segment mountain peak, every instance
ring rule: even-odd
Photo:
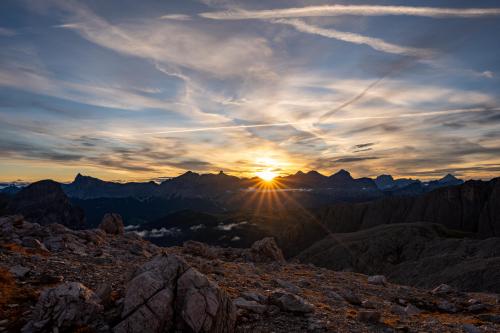
[[[447,175],[437,181],[440,183],[453,184],[457,184],[462,183],[462,180],[461,180],[457,178],[453,175],[449,173]]]
[[[350,173],[344,169],[342,169],[340,170],[331,176],[331,177],[340,178],[348,179],[352,179],[352,177]]]

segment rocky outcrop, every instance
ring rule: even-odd
[[[191,332],[202,332],[225,333],[234,332],[236,317],[236,311],[232,302],[225,292],[199,272],[188,265],[185,261],[174,255],[163,254],[154,258],[139,269],[127,286],[122,315],[122,320],[113,328],[115,333],[180,331]]]
[[[320,241],[301,253],[297,258],[301,261],[336,270],[347,270],[370,274],[383,274],[392,282],[407,284],[423,287],[431,287],[441,283],[447,283],[459,289],[473,291],[481,290],[495,292],[500,292],[500,238],[490,238],[485,240],[464,238],[467,234],[449,230],[440,225],[423,223],[398,224],[385,225],[352,233],[333,234]],[[384,277],[371,277],[369,281],[384,284]]]
[[[82,209],[73,205],[63,191],[60,184],[51,180],[43,180],[32,184],[23,189],[15,195],[8,205],[7,210],[8,214],[22,214],[27,221],[44,225],[56,223],[61,224],[76,229],[85,227],[85,217]]]
[[[115,235],[123,235],[124,233],[124,226],[123,221],[121,215],[114,213],[108,213],[106,214],[105,214],[100,225],[99,224],[99,228],[108,234]]]
[[[285,260],[282,252],[272,237],[267,237],[263,239],[255,242],[252,246],[250,250],[250,254],[252,261],[257,262],[284,262]]]
[[[129,233],[116,238],[116,235],[109,235],[100,229],[80,230],[72,230],[60,224],[51,224],[47,226],[42,226],[36,223],[27,222],[22,216],[18,215],[0,217],[0,244],[7,244],[10,246],[21,246],[29,252],[42,254],[62,252],[69,252],[83,256],[92,255],[102,255],[105,250],[110,256],[114,253],[128,253],[145,257],[149,257],[158,251],[158,247],[150,243],[145,241],[134,233]]]
[[[79,328],[88,327],[96,324],[96,318],[102,307],[99,303],[99,298],[89,289],[80,283],[74,282],[68,282],[60,285],[56,287],[47,289],[43,291],[33,311],[31,320],[25,325],[22,331],[26,333],[37,332],[42,332],[73,331]]]

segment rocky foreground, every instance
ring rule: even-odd
[[[42,226],[27,222],[20,216],[0,217],[0,331],[7,332],[290,332],[500,332],[500,313],[499,294],[462,292],[447,285],[439,285],[427,290],[393,284],[383,276],[369,276],[347,272],[337,272],[322,268],[285,261],[280,250],[271,238],[260,240],[249,249],[216,248],[195,242],[187,242],[183,247],[161,248],[145,241],[133,233],[124,233],[119,216],[106,215],[99,229],[74,231],[57,224]]]

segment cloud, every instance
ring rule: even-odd
[[[430,57],[433,53],[429,50],[410,47],[401,46],[387,42],[381,39],[348,32],[344,32],[332,29],[327,29],[311,25],[301,20],[295,19],[276,19],[271,22],[289,25],[301,32],[317,35],[342,41],[362,45],[367,45],[376,50],[388,53],[416,57],[421,58]]]
[[[369,143],[358,144],[353,147],[355,149],[365,148],[370,147],[376,144],[373,142],[371,142]]]
[[[0,28],[0,36],[9,37],[17,35],[17,32],[14,30],[1,27]]]
[[[345,157],[334,160],[335,163],[348,163],[364,161],[371,160],[379,159],[379,157],[367,156],[369,157]]]
[[[186,21],[191,20],[191,16],[183,14],[168,14],[160,17],[160,19],[175,20],[182,21]]]
[[[84,38],[96,44],[123,54],[152,60],[161,64],[171,64],[213,74],[217,76],[238,75],[246,75],[250,73],[265,70],[262,66],[272,54],[272,50],[263,38],[221,32],[217,35],[213,34],[182,21],[168,20],[157,21],[151,20],[132,23],[112,24],[83,5],[72,3],[58,2],[59,6],[69,14],[66,22],[58,27],[74,30]]]
[[[378,16],[395,15],[416,16],[436,18],[443,18],[454,17],[471,18],[500,15],[500,8],[447,8],[425,7],[399,6],[363,5],[325,5],[321,6],[312,6],[296,8],[291,8],[264,10],[243,10],[241,9],[201,13],[200,16],[211,19],[223,20],[262,19],[287,18],[306,17],[318,17],[347,15],[366,16]]]

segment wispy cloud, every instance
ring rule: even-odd
[[[289,25],[301,32],[312,34],[356,44],[362,44],[367,45],[376,50],[388,53],[397,54],[408,56],[421,57],[428,57],[432,55],[432,51],[428,50],[402,46],[390,43],[378,38],[370,37],[354,33],[340,31],[333,29],[327,29],[311,25],[301,20],[295,19],[278,19],[272,21],[274,22]]]
[[[500,8],[447,8],[425,7],[399,6],[361,5],[325,5],[321,6],[312,6],[296,8],[291,8],[264,10],[232,10],[200,13],[200,16],[211,19],[222,20],[263,19],[287,18],[306,17],[318,17],[347,15],[370,16],[400,15],[439,18],[454,17],[471,18],[489,16],[496,16],[500,15]]]
[[[1,27],[0,28],[0,36],[10,37],[15,35],[18,33],[14,30]]]
[[[213,131],[226,130],[239,129],[254,128],[273,127],[288,126],[298,124],[297,122],[289,122],[285,123],[262,124],[246,125],[222,126],[214,127],[192,128],[185,128],[171,129],[157,132],[143,133],[147,135],[150,134],[163,134],[186,133],[194,132]]]
[[[182,21],[186,21],[191,20],[191,16],[183,14],[168,14],[160,17],[160,19],[175,20]]]

